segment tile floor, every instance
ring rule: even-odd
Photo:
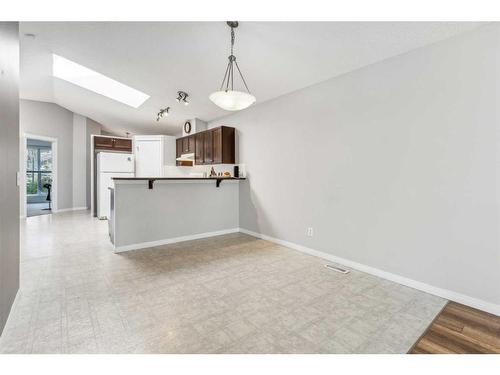
[[[49,204],[47,203],[28,203],[27,205],[26,212],[28,217],[34,216],[52,214],[51,210],[48,210]]]
[[[22,227],[21,289],[3,335],[0,339],[0,352],[5,353],[406,353],[445,304],[443,299],[356,271],[345,275],[326,269],[324,260],[242,234],[234,234],[117,254],[113,254],[107,235],[107,223],[93,218],[85,211],[27,218]]]

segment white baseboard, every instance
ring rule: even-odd
[[[70,208],[67,208],[55,210],[52,209],[50,213],[54,214],[56,213],[60,213],[72,211],[86,210],[89,208],[87,207],[74,207]],[[28,217],[21,214],[20,219],[25,219]]]
[[[59,213],[73,211],[86,210],[89,208],[85,206],[86,207],[76,207],[66,208],[62,209],[52,210],[53,213]]]
[[[227,229],[218,231],[208,232],[197,234],[165,239],[154,241],[145,242],[134,244],[122,246],[114,246],[115,253],[140,249],[181,242],[216,236],[233,233],[239,232],[241,230],[238,228]]]
[[[248,230],[243,228],[239,228],[240,232],[259,238],[282,245],[301,252],[328,260],[357,270],[363,272],[401,284],[412,288],[450,300],[491,313],[500,317],[500,305],[492,303],[449,290],[440,288],[395,274],[388,272],[327,253],[311,249],[304,246]]]

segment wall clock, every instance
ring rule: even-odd
[[[187,122],[185,122],[184,127],[184,131],[187,135],[188,134],[191,132],[192,126],[191,128],[191,124],[188,120]]]

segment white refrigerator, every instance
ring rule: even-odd
[[[97,217],[100,219],[108,219],[110,212],[110,194],[109,187],[113,187],[113,177],[134,177],[134,154],[119,153],[101,152],[97,156]]]

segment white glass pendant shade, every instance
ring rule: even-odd
[[[237,21],[228,21],[227,24],[231,29],[231,53],[228,57],[228,62],[222,82],[219,91],[214,92],[208,97],[212,102],[221,108],[228,111],[237,111],[247,108],[256,102],[256,98],[251,94],[241,71],[236,60],[236,57],[233,53],[234,42],[235,40],[234,29],[239,26]],[[235,68],[247,92],[245,92],[234,90],[233,84],[235,76],[234,72]]]
[[[227,91],[217,91],[211,94],[209,98],[212,102],[221,108],[228,111],[236,111],[244,109],[250,106],[256,102],[256,98],[249,93],[239,91],[229,90]]]

